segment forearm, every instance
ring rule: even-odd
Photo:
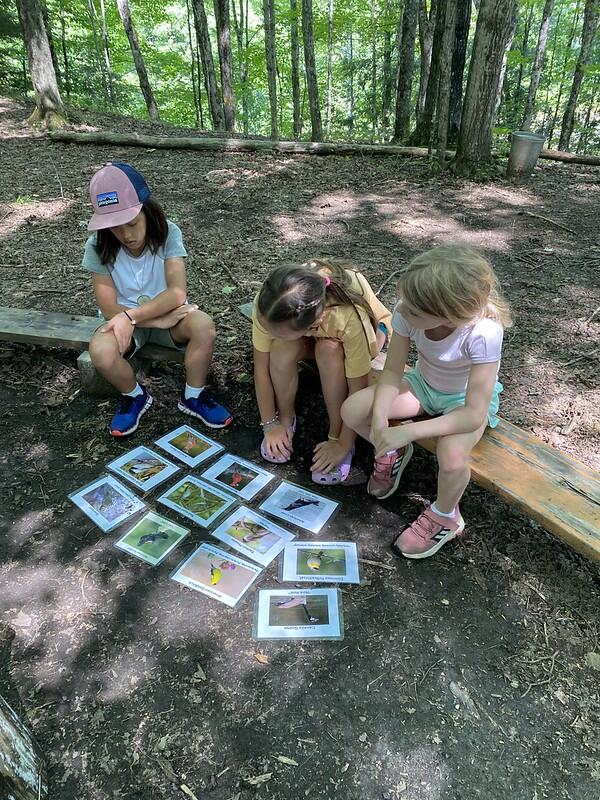
[[[129,315],[134,319],[136,323],[142,327],[153,327],[146,324],[147,322],[158,318],[165,315],[186,302],[185,291],[178,287],[172,287],[165,290],[148,302],[144,304],[128,310]]]
[[[392,404],[398,395],[400,383],[401,379],[395,371],[387,370],[384,369],[376,386],[373,403],[372,416],[389,418],[389,412]]]
[[[412,441],[432,437],[446,436],[456,434],[470,433],[479,429],[487,420],[487,415],[473,408],[466,406],[462,406],[444,415],[433,418],[407,423],[402,426],[404,433],[409,435]]]

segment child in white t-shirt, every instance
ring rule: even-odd
[[[90,343],[89,351],[94,367],[124,396],[109,427],[112,436],[126,436],[137,428],[141,417],[153,402],[151,395],[138,383],[128,359],[147,342],[185,351],[186,383],[177,406],[182,412],[200,418],[208,427],[221,428],[231,423],[233,417],[205,388],[207,373],[212,357],[215,335],[214,323],[209,316],[187,301],[186,292],[185,250],[180,229],[166,218],[160,205],[152,199],[146,182],[139,172],[129,165],[113,161],[96,173],[90,182],[90,195],[94,213],[88,227],[94,234],[87,240],[82,264],[92,275],[92,283],[100,312],[108,321],[97,330]]]
[[[402,273],[398,285],[399,300],[392,318],[393,334],[385,367],[376,387],[367,388],[349,397],[342,407],[343,422],[375,445],[375,463],[367,491],[379,499],[387,498],[397,490],[402,473],[413,453],[412,441],[437,436],[438,488],[436,500],[396,537],[392,547],[399,553],[410,558],[423,558],[434,554],[444,543],[463,533],[464,525],[458,504],[470,480],[469,455],[487,426],[496,427],[501,384],[497,382],[504,328],[512,324],[509,308],[498,292],[496,276],[487,260],[473,249],[462,246],[439,246],[415,258]],[[411,341],[419,353],[416,367],[404,374]],[[412,419],[424,414],[434,418],[408,422],[398,427],[389,427],[391,419]]]

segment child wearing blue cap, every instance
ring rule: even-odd
[[[185,351],[186,384],[179,399],[178,408],[184,413],[198,418],[211,428],[224,428],[232,422],[231,413],[218,402],[205,387],[216,335],[213,320],[195,305],[188,303],[186,293],[185,250],[180,229],[166,218],[160,205],[151,198],[149,189],[142,175],[130,165],[112,161],[96,173],[90,182],[90,195],[94,213],[87,229],[95,232],[87,240],[82,264],[90,273],[98,307],[107,321],[94,333],[89,350],[93,366],[124,396],[108,428],[113,436],[126,436],[137,429],[141,417],[151,406],[154,398],[137,381],[128,359],[147,342]]]

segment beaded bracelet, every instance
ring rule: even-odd
[[[264,432],[267,432],[271,430],[275,427],[281,424],[278,413],[273,418],[265,422],[261,422],[260,424]]]

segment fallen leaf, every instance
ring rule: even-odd
[[[596,652],[590,652],[585,655],[585,663],[596,671],[600,671],[600,653]]]
[[[367,736],[366,732],[363,732],[358,738],[359,741],[362,742],[366,742],[367,738]]]
[[[197,668],[196,672],[192,675],[192,681],[198,682],[207,680],[206,674],[200,664],[197,664]]]
[[[269,660],[267,656],[261,653],[255,653],[254,656],[257,661],[262,664],[270,664]]]
[[[194,793],[186,784],[181,784],[180,788],[182,792],[193,800],[198,800],[197,796]]]
[[[277,760],[285,764],[295,766],[299,766],[298,762],[293,759],[287,757],[282,755],[278,755]]]
[[[256,786],[261,785],[271,779],[273,773],[264,773],[254,777],[246,778],[245,781],[251,785]]]

